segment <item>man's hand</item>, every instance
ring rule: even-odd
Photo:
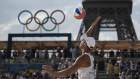
[[[53,70],[53,68],[52,67],[47,65],[43,65],[42,68],[42,70],[47,72],[48,73],[52,72]]]

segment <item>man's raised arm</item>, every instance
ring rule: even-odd
[[[87,31],[86,33],[87,37],[90,37],[93,30],[93,29],[99,20],[100,20],[101,16],[99,16],[91,25],[91,26]]]

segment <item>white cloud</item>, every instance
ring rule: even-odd
[[[0,24],[0,28],[2,32],[8,31],[12,28],[16,28],[14,26],[18,25],[19,23],[18,24],[17,20],[12,20],[11,22],[3,24]]]
[[[140,14],[139,11],[136,11],[135,14],[138,15]]]
[[[140,39],[140,24],[137,20],[133,19],[132,19],[134,26],[138,39]]]
[[[140,4],[140,0],[133,0],[134,7],[135,6],[139,6]]]

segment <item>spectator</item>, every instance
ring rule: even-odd
[[[56,57],[56,55],[54,51],[51,57],[51,62],[52,66],[55,66],[56,64],[56,60],[57,62]]]
[[[113,68],[117,62],[117,59],[116,58],[112,58],[111,63],[112,61]]]
[[[74,47],[72,47],[72,59],[76,59],[76,48]]]
[[[0,63],[2,63],[2,53],[0,49]]]
[[[133,64],[131,64],[131,70],[135,71],[136,70],[136,66],[133,62]]]
[[[15,64],[13,63],[15,62],[13,58],[11,57],[9,60],[10,65],[11,64]]]
[[[35,58],[35,54],[36,50],[34,47],[31,51],[31,57],[34,58]]]
[[[114,57],[114,53],[113,49],[111,49],[110,54],[110,58],[113,57]]]
[[[5,71],[5,69],[2,64],[0,67],[0,73],[4,73]]]
[[[99,51],[98,48],[99,47],[96,47],[95,52],[95,56],[98,56]]]
[[[46,74],[48,74],[44,71],[41,71],[41,74],[43,78],[41,79],[46,79]]]
[[[57,52],[60,59],[62,56],[61,50],[60,47],[57,47]]]
[[[58,69],[56,70],[60,70],[63,69],[63,68],[61,61],[58,65]]]
[[[140,61],[138,61],[137,64],[137,70],[140,70]]]
[[[29,48],[25,51],[27,55],[28,56],[29,56],[31,52]]]
[[[125,65],[126,63],[126,68],[129,69],[130,69],[130,61],[128,60],[126,60]]]
[[[71,46],[69,53],[70,51],[70,57],[72,57],[72,51],[74,47],[75,46]]]
[[[23,77],[24,73],[25,73],[25,69],[23,68],[21,68],[21,70],[19,72],[22,77]]]
[[[49,59],[49,56],[48,51],[49,50],[45,49],[45,58],[48,59]]]
[[[119,79],[119,65],[120,64],[116,63],[114,69],[115,79]]]
[[[39,58],[39,50],[36,50],[35,54],[35,58]]]
[[[43,50],[42,53],[42,57],[44,60],[45,56],[45,50]]]
[[[131,73],[132,72],[128,69],[127,68],[126,77],[126,78],[131,79],[132,78]]]
[[[140,56],[140,47],[138,47],[137,51],[137,55],[136,55],[138,59]]]
[[[40,58],[44,57],[42,55],[42,50],[39,50],[39,58]]]
[[[67,48],[64,48],[64,58],[67,58],[68,57],[68,53]],[[60,59],[62,56],[60,57],[59,55]]]
[[[121,50],[120,52],[119,48],[116,52],[116,57],[120,57]]]
[[[125,59],[121,58],[120,63],[120,69],[121,73],[124,68],[124,60]]]
[[[8,55],[7,50],[5,46],[4,48],[3,53],[3,57],[2,55],[3,59],[9,58],[8,57],[9,53]]]
[[[13,70],[10,75],[10,78],[12,79],[16,79],[16,74]]]
[[[34,69],[30,66],[28,70],[29,70],[29,74],[31,77],[34,72]]]
[[[76,45],[76,58],[80,56],[81,54],[81,48],[80,50],[79,45]]]
[[[100,55],[99,55],[102,59],[104,56],[104,51],[103,48],[100,52]]]
[[[107,70],[108,78],[111,79],[112,78],[113,70],[111,69],[113,69],[111,61],[111,59],[107,65]]]
[[[132,58],[136,57],[134,55],[135,52],[133,47],[130,47],[130,57]]]
[[[31,55],[30,57],[31,54],[31,50],[30,52],[29,48],[25,51],[26,55],[25,58],[27,59],[28,63],[30,63]]]
[[[16,58],[17,56],[17,50],[14,50],[13,53],[13,57]]]
[[[129,50],[125,49],[123,50],[122,51],[122,56],[123,58],[127,58],[128,57],[127,54],[128,54],[127,51]]]

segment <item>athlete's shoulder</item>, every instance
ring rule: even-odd
[[[84,55],[80,55],[76,60],[84,60],[90,57],[86,54],[82,54]]]
[[[84,54],[80,56],[76,59],[76,63],[81,64],[82,67],[86,67],[90,65],[90,59],[88,55]]]

